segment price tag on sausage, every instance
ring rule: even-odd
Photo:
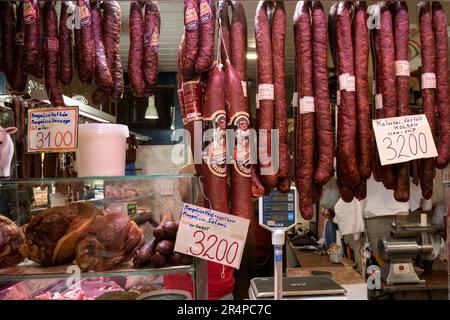
[[[437,151],[427,118],[424,114],[417,115],[379,119],[372,121],[381,165],[386,165],[405,162],[416,159],[435,157],[437,156]]]
[[[247,236],[250,220],[189,204],[185,204],[182,212],[174,250],[178,252],[239,269]]]
[[[46,152],[71,152],[76,151],[78,139],[78,107],[66,107],[62,108],[46,108],[28,109],[27,141],[27,153]]]

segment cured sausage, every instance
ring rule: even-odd
[[[95,44],[95,77],[97,86],[105,92],[110,92],[113,86],[113,81],[111,73],[107,63],[104,42],[103,31],[102,18],[102,14],[100,8],[100,1],[91,1],[90,5],[91,9],[92,28],[93,36]]]
[[[182,71],[184,79],[189,80],[193,79],[195,75],[195,65],[198,57],[199,37],[199,16],[197,2],[196,0],[184,0],[184,19],[185,41],[185,47],[183,59],[182,64]]]
[[[393,37],[392,16],[386,3],[382,2],[380,4],[381,15],[380,22],[380,28],[377,32],[376,40],[377,60],[377,82],[376,80],[378,101],[376,101],[377,109],[377,118],[384,118],[396,116],[395,70],[395,47],[393,41]],[[381,180],[386,189],[394,189],[396,186],[396,177],[393,165],[385,165],[385,167],[378,163]],[[390,44],[393,48],[388,48],[382,49],[385,42]],[[389,29],[389,32],[385,31],[382,35],[381,31],[379,31],[384,28]],[[389,88],[386,84],[388,82],[395,87]],[[388,99],[384,96],[388,94]]]
[[[410,114],[409,105],[409,51],[408,47],[409,43],[409,15],[406,1],[400,1],[396,3],[396,11],[394,23],[395,52],[396,66],[397,113],[397,116],[406,116]],[[405,202],[409,200],[410,192],[409,162],[407,162],[396,165],[397,181],[394,193],[394,198],[400,202]]]
[[[145,83],[142,69],[144,45],[143,30],[144,23],[143,21],[142,6],[140,1],[132,1],[130,5],[129,23],[130,29],[130,38],[129,55],[128,70],[130,87],[134,96],[139,97],[143,97],[145,94]]]
[[[327,53],[327,26],[326,15],[320,1],[314,1],[312,9],[312,28],[313,36],[312,38],[313,52],[314,95],[315,115],[317,135],[318,155],[318,165],[315,171],[314,180],[318,185],[325,185],[329,180],[333,173],[334,151],[334,138],[328,86]]]
[[[300,161],[298,169],[300,211],[303,218],[308,220],[313,217],[314,185],[314,163],[315,127],[314,104],[313,73],[313,63],[312,30],[310,20],[308,2],[299,1],[295,10],[295,16],[294,20],[297,24],[297,32],[296,43],[298,50],[297,64],[299,69],[298,94],[300,99],[298,120],[300,121],[300,137],[297,137],[301,147],[296,151],[300,151]]]
[[[273,4],[267,1],[260,1],[256,9],[255,26],[256,47],[258,56],[257,62],[258,72],[258,81],[259,111],[260,113],[258,126],[259,134],[259,144],[258,148],[260,172],[262,181],[267,193],[277,186],[278,181],[275,169],[273,165],[271,136],[274,125],[274,96],[273,73],[273,68],[271,42],[270,35],[271,35],[269,18],[267,12],[267,7]]]
[[[433,24],[433,29],[435,38],[436,56],[436,65],[439,66],[436,70],[436,80],[437,84],[436,93],[436,97],[437,109],[439,113],[440,122],[438,156],[436,159],[436,167],[442,169],[446,167],[450,160],[450,115],[449,94],[448,63],[448,47],[447,24],[446,15],[441,4],[435,0],[432,4]]]
[[[116,103],[120,101],[122,97],[124,89],[124,83],[122,65],[120,55],[120,46],[119,44],[121,32],[121,9],[119,3],[116,1],[103,1],[103,22],[104,42],[107,65],[112,75],[114,83],[110,97],[112,101]]]
[[[285,71],[285,48],[286,26],[286,14],[283,1],[275,1],[275,6],[272,19],[272,34],[273,72],[274,94],[274,117],[275,129],[278,129],[279,137],[278,136],[279,154],[279,163],[278,180],[286,180],[289,175],[289,152],[288,143],[287,114]],[[286,189],[287,182],[284,182],[284,187],[279,184],[282,190],[289,192],[290,187]]]
[[[336,26],[336,30],[338,50],[338,61],[340,96],[340,106],[338,114],[337,154],[337,166],[341,168],[338,180],[341,179],[348,187],[353,188],[357,186],[360,182],[360,176],[358,166],[356,159],[356,133],[357,125],[355,99],[354,76],[353,46],[351,35],[351,23],[349,9],[344,1],[340,1],[337,9]]]
[[[22,65],[22,59],[24,52],[24,32],[25,30],[23,9],[24,7],[24,2],[19,2],[16,12],[16,28],[15,33],[14,64],[14,72],[12,89],[19,94],[25,91],[28,78],[27,75],[23,70]]]
[[[14,87],[15,81],[15,77],[14,75],[16,71],[14,70],[15,62],[15,46],[16,24],[16,7],[14,3],[9,2],[5,2],[0,4],[1,5],[0,10],[2,38],[2,63],[5,75],[8,82],[11,87]]]
[[[227,173],[226,151],[226,131],[227,119],[225,101],[226,101],[225,84],[225,75],[221,66],[216,64],[210,72],[207,83],[205,92],[203,110],[203,126],[206,142],[203,148],[203,167],[202,172],[204,176],[204,188],[206,199],[209,201],[211,209],[226,213],[229,213],[228,198]]]
[[[44,53],[45,79],[45,85],[48,97],[52,106],[65,106],[65,105],[59,80],[59,71],[58,67],[59,57],[58,21],[58,19],[54,1],[49,1],[44,3],[43,12],[43,17]]]
[[[241,2],[235,1],[232,4],[232,12],[233,14],[230,32],[227,51],[232,64],[241,79],[244,96],[247,97],[247,27],[247,20],[245,14],[244,8]],[[222,35],[224,35],[224,30],[222,30]],[[225,61],[222,56],[223,61]]]
[[[431,12],[430,7],[430,3],[422,0],[419,4],[419,20],[423,75],[422,78],[422,110],[426,117],[430,126],[433,137],[435,133],[435,109],[436,107],[435,90],[434,86],[427,83],[429,78],[435,77],[436,71],[435,49],[434,45],[435,41],[434,37]],[[433,193],[433,183],[436,173],[435,162],[434,158],[421,159],[420,184],[423,198],[430,199]]]
[[[359,168],[361,179],[365,180],[369,179],[371,175],[372,159],[372,142],[371,119],[371,112],[369,102],[368,72],[369,58],[369,36],[368,29],[366,24],[367,20],[367,5],[365,1],[358,1],[355,10],[355,14],[353,22],[353,31],[354,57],[356,97],[357,119],[357,141],[359,161]]]
[[[79,68],[78,73],[80,81],[85,85],[89,85],[92,81],[95,70],[96,65],[95,56],[96,46],[94,41],[92,23],[92,19],[89,4],[87,0],[77,0],[78,11],[80,15],[79,19],[80,23],[79,38],[79,49],[78,54]]]
[[[200,43],[198,55],[195,66],[195,72],[200,75],[210,69],[213,62],[214,56],[214,49],[215,27],[215,8],[214,1],[210,0],[199,0],[200,30],[199,38]]]
[[[61,2],[61,7],[59,25],[59,42],[60,46],[59,51],[59,74],[60,82],[65,85],[70,85],[72,81],[73,75],[73,60],[72,37],[73,31],[67,27],[68,21],[72,19],[73,12],[69,9],[69,5],[67,1]]]
[[[338,3],[337,1],[331,5],[330,12],[328,18],[328,34],[329,38],[330,50],[333,62],[333,64],[337,71],[338,64],[337,55],[337,49],[336,28],[336,20]]]
[[[22,58],[22,67],[25,73],[34,75],[35,77],[42,78],[43,74],[41,44],[41,23],[39,6],[37,0],[24,0],[24,15],[25,29],[24,50],[24,54]]]
[[[231,171],[231,197],[230,214],[237,215],[244,218],[250,219],[253,213],[253,209],[251,197],[252,193],[250,154],[250,125],[248,105],[242,89],[241,79],[233,66],[229,63],[226,68],[225,75],[227,114],[229,118],[228,123],[234,130],[234,139],[233,146],[234,150],[233,159],[233,163]]]
[[[144,51],[143,64],[144,78],[147,95],[152,91],[157,82],[158,72],[158,63],[159,41],[161,21],[158,2],[154,0],[147,2],[145,9],[144,38]]]
[[[265,190],[260,178],[258,174],[258,170],[256,166],[257,165],[252,165],[251,170],[251,175],[252,191],[252,195],[254,198],[258,198],[263,196],[265,194]]]
[[[219,25],[221,28],[221,39],[222,37],[221,43],[221,57],[222,61],[226,61],[231,53],[231,27],[228,12],[228,8],[227,1],[219,1]]]

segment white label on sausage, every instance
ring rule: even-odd
[[[260,94],[256,93],[256,109],[259,109],[260,105],[259,104],[259,95]]]
[[[376,109],[382,109],[383,107],[383,97],[381,93],[380,94],[376,94],[375,97],[375,105]]]
[[[245,81],[241,81],[242,88],[244,96],[245,97],[247,97],[247,82]]]
[[[372,95],[375,96],[376,94],[376,80],[373,80],[372,85]]]
[[[293,107],[296,108],[298,107],[298,92],[294,92],[293,94],[292,103]]]
[[[272,84],[261,84],[258,87],[259,100],[274,100],[274,85]]]
[[[307,96],[300,99],[300,114],[315,112],[314,97]]]
[[[436,89],[436,74],[434,73],[423,73],[422,76],[422,89]]]
[[[403,60],[399,60],[395,62],[396,66],[396,75],[397,77],[402,76],[409,77],[410,75],[410,66],[409,61]]]
[[[339,86],[340,90],[345,90],[349,92],[355,92],[355,76],[352,76],[348,73],[346,73],[339,76]]]
[[[339,106],[341,102],[341,97],[340,90],[337,90],[336,94],[337,106]]]

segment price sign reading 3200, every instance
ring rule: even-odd
[[[244,248],[250,220],[246,219],[185,203],[181,216],[175,247],[175,251],[218,263],[239,269]]]
[[[66,108],[53,108],[31,109],[28,110],[28,124],[27,149],[29,153],[38,152],[68,152],[75,151],[77,146],[78,118],[78,107],[68,107]]]
[[[381,165],[385,165],[406,162],[415,159],[437,157],[437,151],[426,115],[420,114],[418,115],[397,117],[374,120],[372,122],[376,139]]]

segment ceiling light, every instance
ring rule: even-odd
[[[153,96],[149,97],[148,107],[147,107],[145,115],[145,119],[157,119],[159,118],[157,110],[155,104],[155,98],[156,97]]]
[[[247,57],[248,60],[256,60],[257,58],[257,53],[255,52],[248,52],[246,57]]]

